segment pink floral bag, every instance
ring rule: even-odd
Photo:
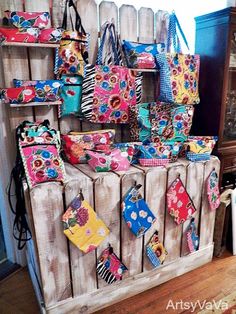
[[[218,208],[220,204],[220,196],[219,185],[219,181],[217,173],[214,168],[207,179],[207,194],[210,207],[211,210],[214,210]]]

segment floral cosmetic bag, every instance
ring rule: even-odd
[[[100,244],[106,237],[109,233],[108,229],[102,220],[98,217],[93,209],[89,204],[84,198],[82,192],[73,199],[66,211],[62,216],[62,220],[64,228],[64,233],[73,244],[85,253],[87,253],[97,248]]]
[[[44,29],[40,30],[40,32],[38,38],[38,42],[41,43],[59,43],[62,37],[62,34],[64,30],[61,28],[46,28],[48,29]]]
[[[163,43],[152,44],[154,43],[147,44],[134,42],[123,40],[123,48],[126,58],[128,66],[128,67],[132,68],[136,68],[145,69],[152,68],[150,69],[156,68],[156,65],[155,56],[160,53],[165,52],[165,44]]]
[[[28,103],[34,101],[36,93],[34,87],[20,87],[18,88],[9,88],[3,89],[2,88],[1,93],[5,102],[8,103],[18,104],[23,103]]]
[[[72,164],[86,163],[87,161],[85,149],[97,149],[101,150],[105,148],[105,149],[113,143],[115,135],[115,130],[109,129],[107,130],[94,131],[82,132],[71,132],[66,135],[61,135],[63,152],[67,161]]]
[[[104,250],[103,251],[98,261],[97,268],[96,268],[98,275],[102,278],[109,284],[111,284],[116,281],[121,280],[122,280],[122,277],[123,273],[127,271],[128,269],[121,261],[118,257],[114,252],[112,247],[110,246]]]
[[[206,153],[211,154],[214,147],[218,139],[218,137],[216,136],[188,136],[185,146],[187,146],[188,151],[189,151],[196,154],[202,154]]]
[[[47,12],[29,12],[15,11],[11,11],[7,10],[9,11],[5,11],[5,15],[9,20],[10,24],[11,24],[20,29],[30,28],[32,27],[41,28],[39,29],[45,28],[49,25],[50,19],[50,14]]]
[[[147,230],[152,226],[156,219],[150,209],[148,205],[143,198],[139,190],[141,186],[140,184],[131,188],[126,194],[122,203],[122,214],[125,221],[130,229],[136,237],[140,237],[144,235]]]
[[[37,28],[14,29],[0,27],[0,44],[12,42],[31,43],[36,43],[38,39],[39,31],[39,29]]]
[[[187,243],[189,250],[190,253],[197,251],[199,246],[199,236],[197,234],[197,229],[195,224],[195,220],[196,219],[192,218],[190,223],[187,229],[186,234],[187,239]]]
[[[210,174],[207,180],[207,194],[210,207],[211,210],[214,210],[218,208],[220,204],[220,197],[219,184],[219,180],[217,172],[213,169]]]
[[[154,267],[157,267],[163,264],[168,253],[163,245],[160,241],[158,236],[158,232],[156,231],[155,231],[151,238],[146,247],[146,254],[150,261]]]
[[[61,99],[60,95],[62,86],[63,86],[63,82],[59,80],[36,80],[32,81],[15,79],[14,78],[13,83],[15,87],[20,87],[25,86],[23,87],[29,86],[33,86],[35,90],[35,96],[34,101],[37,102],[50,102],[57,101]]]
[[[175,222],[178,224],[184,223],[186,220],[190,219],[192,215],[196,210],[193,203],[186,190],[180,178],[178,177],[170,186],[168,189],[167,194],[167,206],[169,214],[173,217]]]
[[[88,150],[86,151],[88,163],[95,172],[104,172],[112,170],[115,171],[127,171],[130,166],[132,160],[133,154],[133,150],[132,150],[125,148],[119,149],[115,148],[110,150],[111,151],[105,152],[94,151]]]

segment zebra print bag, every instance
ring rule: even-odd
[[[114,282],[118,280],[122,280],[122,275],[124,272],[128,270],[128,269],[120,260],[113,251],[113,249],[110,245],[109,247],[105,249],[102,253],[97,265],[97,272],[99,276],[105,280],[108,284],[112,284]]]
[[[91,122],[100,123],[129,123],[129,108],[141,102],[142,75],[133,71],[122,65],[121,52],[119,41],[113,23],[106,23],[98,53],[97,61],[97,65],[85,65],[85,76],[83,81],[81,110],[83,116]],[[104,47],[106,48],[106,56],[103,55]]]

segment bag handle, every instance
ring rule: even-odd
[[[62,28],[66,30],[67,26],[67,22],[68,10],[69,9],[70,19],[71,24],[73,32],[75,30],[82,33],[82,34],[86,35],[86,33],[82,25],[82,23],[81,18],[73,1],[74,0],[66,0],[64,13],[63,17]],[[75,25],[73,25],[72,17],[71,15],[70,8],[71,6],[74,10],[76,18],[75,23]],[[69,6],[69,8],[67,7]]]
[[[116,47],[115,38],[114,40],[113,31],[115,35],[115,27],[114,23],[106,23],[104,31],[102,36],[100,45],[98,50],[97,61],[96,63],[99,65],[102,65],[102,61],[105,43],[109,44],[107,45],[111,44],[112,48],[112,51],[114,55],[114,63],[115,65],[119,65],[120,63],[120,61]],[[108,39],[106,39],[107,33],[108,32],[109,32],[109,36]]]
[[[190,50],[188,44],[187,40],[181,27],[177,17],[175,13],[174,12],[170,15],[168,31],[167,46],[167,52],[170,52],[172,40],[173,41],[174,51],[174,52],[179,53],[181,53],[181,46],[179,37],[177,33],[177,29],[178,29],[183,40],[188,50]]]

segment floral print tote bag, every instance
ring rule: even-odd
[[[66,211],[62,216],[62,220],[64,228],[64,233],[73,244],[85,253],[87,253],[97,248],[99,245],[106,237],[109,233],[108,229],[102,220],[98,217],[93,209],[89,204],[84,198],[81,191],[80,194],[73,199]]]

